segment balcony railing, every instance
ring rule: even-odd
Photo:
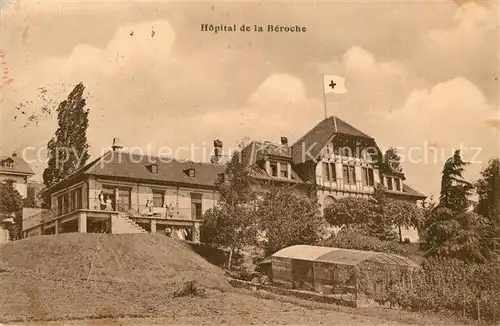
[[[126,214],[130,217],[141,218],[161,218],[170,219],[192,219],[192,212],[190,208],[160,207],[151,206],[143,205],[130,205],[129,203],[118,201],[115,205],[114,210],[122,212]]]

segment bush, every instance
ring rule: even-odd
[[[469,264],[453,259],[433,258],[423,261],[421,268],[413,274],[413,291],[406,292],[402,289],[392,296],[391,301],[399,304],[402,308],[421,311],[426,310],[438,311],[447,310],[458,312],[464,317],[470,317],[488,322],[500,322],[500,266],[496,264]]]
[[[205,297],[205,289],[199,285],[198,285],[197,281],[193,280],[185,282],[184,282],[183,286],[174,292],[174,297],[192,297],[196,296],[201,297]]]

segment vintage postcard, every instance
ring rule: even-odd
[[[283,1],[194,1],[0,0],[0,123],[0,323],[22,325],[102,325],[295,324],[418,325],[500,324],[500,217],[499,2],[491,0]]]

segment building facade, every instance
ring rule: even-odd
[[[416,204],[427,197],[413,189],[405,183],[406,177],[403,172],[394,171],[381,161],[383,154],[376,143],[375,139],[360,131],[337,117],[329,117],[318,124],[292,145],[289,147],[287,137],[282,137],[280,144],[274,144],[270,142],[253,142],[243,150],[244,156],[248,165],[254,167],[255,177],[264,180],[272,180],[279,183],[290,183],[301,185],[302,193],[316,199],[321,206],[322,211],[330,204],[343,197],[353,196],[363,198],[373,197],[377,184],[383,185],[387,196],[394,199],[409,201]],[[407,238],[411,241],[418,241],[418,235],[416,230],[403,228],[402,233],[403,238]]]
[[[198,242],[200,237],[199,230],[202,214],[216,204],[218,196],[214,187],[216,179],[224,170],[224,165],[213,163],[181,162],[166,158],[152,157],[122,152],[120,146],[114,146],[112,150],[88,164],[80,170],[44,191],[45,196],[49,199],[50,208],[40,213],[25,219],[23,230],[24,236],[70,232],[99,232],[118,233],[161,232],[180,239]]]
[[[0,160],[0,183],[11,183],[14,187],[20,194],[22,198],[27,198],[28,179],[35,174],[27,162],[14,151],[11,156],[1,157]]]
[[[50,209],[25,219],[24,236],[65,232],[109,232],[113,233],[164,232],[176,237],[197,242],[200,238],[199,229],[203,213],[217,204],[218,196],[214,183],[225,173],[225,164],[222,153],[222,142],[217,139],[214,143],[214,154],[210,163],[182,162],[170,159],[144,156],[122,152],[121,146],[114,144],[113,149],[70,176],[44,191],[45,196],[49,199]],[[244,164],[250,168],[255,188],[266,191],[268,183],[293,185],[294,191],[317,200],[323,209],[337,199],[348,196],[368,198],[374,195],[376,184],[383,184],[386,188],[387,195],[393,198],[415,202],[426,197],[407,186],[405,174],[395,171],[389,171],[380,164],[380,151],[374,139],[335,116],[322,121],[291,146],[286,137],[282,137],[280,143],[254,141],[242,149],[241,158]]]

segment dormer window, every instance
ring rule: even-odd
[[[399,191],[401,191],[401,188],[400,179],[396,178],[394,180],[396,190]]]
[[[288,170],[288,165],[284,163],[280,163],[280,177],[283,178],[287,178],[289,177]]]
[[[274,177],[278,177],[278,163],[276,162],[270,162],[271,175]]]
[[[392,178],[388,177],[387,178],[387,187],[389,190],[393,190],[393,185]]]
[[[156,174],[158,173],[158,165],[155,163],[153,163],[147,166],[147,167],[150,172]]]
[[[187,176],[194,178],[195,176],[195,169],[193,168],[189,168],[183,171],[187,174]]]
[[[14,161],[12,159],[8,158],[2,161],[2,166],[5,167],[11,168],[14,167]]]

